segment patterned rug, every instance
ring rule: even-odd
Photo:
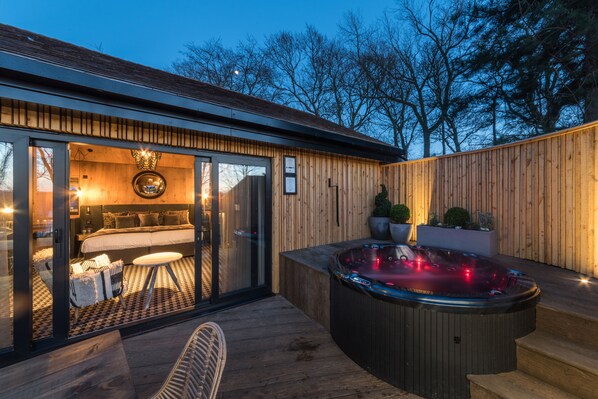
[[[124,296],[126,304],[126,311],[118,298],[107,300],[91,306],[80,309],[78,323],[74,324],[74,311],[71,307],[71,327],[70,336],[75,336],[148,318],[192,308],[195,304],[194,271],[194,257],[186,257],[170,264],[182,289],[180,293],[164,267],[160,267],[156,280],[150,306],[147,310],[143,309],[144,300],[141,296],[144,281],[149,270],[146,266],[125,265],[124,273],[128,288]],[[33,323],[34,339],[50,336],[52,331],[52,297],[49,291],[36,272],[34,272],[33,281]],[[208,299],[211,294],[211,260],[208,254],[203,257],[202,268],[202,299]]]

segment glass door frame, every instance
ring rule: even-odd
[[[13,289],[14,293],[13,350],[0,354],[0,366],[11,363],[15,360],[86,338],[95,334],[87,334],[73,338],[68,336],[70,319],[68,268],[70,219],[68,207],[69,171],[70,164],[67,145],[72,142],[131,149],[138,147],[136,142],[117,142],[103,138],[67,135],[58,135],[33,129],[0,126],[0,140],[12,143],[14,147],[13,164],[21,166],[14,168],[13,178],[14,182],[13,247],[14,261]],[[195,310],[181,314],[174,313],[167,323],[203,314],[207,308],[216,310],[231,304],[271,295],[272,279],[272,158],[248,156],[197,149],[147,144],[148,148],[175,154],[190,155],[211,163],[212,249],[213,260],[212,265],[212,295],[209,300],[201,301],[201,294],[196,295]],[[220,227],[218,217],[218,173],[220,163],[238,163],[247,162],[266,167],[265,258],[265,280],[262,286],[219,295],[218,276],[218,251]],[[32,145],[55,148],[54,161],[54,229],[62,229],[62,242],[53,243],[54,253],[66,259],[54,259],[53,300],[53,333],[51,338],[46,338],[33,342],[33,338],[32,224],[31,184],[32,170]],[[127,333],[133,333],[164,324],[157,320],[143,320],[139,323],[117,327]],[[201,292],[201,275],[198,281],[197,276],[202,267],[196,268],[196,292]],[[195,201],[196,217],[201,217],[201,202]],[[196,183],[195,192],[201,194]]]
[[[272,177],[271,158],[219,153],[212,156],[212,224],[213,228],[212,243],[212,303],[218,304],[245,298],[250,298],[254,293],[266,290],[271,293],[272,287]],[[219,252],[221,236],[221,228],[219,218],[219,170],[220,163],[241,164],[264,167],[266,171],[265,178],[265,210],[264,230],[265,242],[265,255],[264,286],[252,287],[239,290],[221,295],[219,291]]]
[[[69,228],[68,199],[68,162],[67,143],[33,139],[26,135],[12,134],[1,129],[0,140],[14,143],[13,160],[15,167],[13,172],[14,190],[14,205],[13,252],[14,260],[13,275],[14,305],[13,344],[14,352],[18,356],[59,345],[67,341],[70,315],[68,272],[68,242],[65,238]],[[53,148],[53,237],[53,283],[52,336],[33,342],[33,333],[32,228],[32,193],[31,188],[34,171],[32,167],[34,147]]]
[[[195,156],[194,167],[194,212],[195,234],[195,268],[194,272],[195,284],[195,308],[211,303],[210,302],[215,292],[212,292],[209,298],[204,299],[202,290],[203,284],[203,278],[202,274],[203,266],[203,254],[202,225],[204,209],[203,198],[203,184],[202,180],[203,174],[203,164],[212,162],[209,157],[201,156]],[[210,181],[212,178],[212,174],[210,174]],[[210,232],[211,236],[214,233]]]

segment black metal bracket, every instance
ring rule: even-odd
[[[335,188],[336,206],[336,223],[338,227],[340,227],[339,212],[339,189],[338,185],[332,185],[332,183],[331,178],[328,178],[328,187],[333,188]]]

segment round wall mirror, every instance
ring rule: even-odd
[[[160,196],[166,191],[166,180],[162,175],[154,171],[144,171],[139,173],[133,178],[132,185],[135,193],[140,196],[147,199],[152,199]]]

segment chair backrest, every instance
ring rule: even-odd
[[[226,360],[226,345],[224,335],[220,327],[216,323],[208,322],[199,326],[192,334],[170,374],[154,398],[164,399],[169,398],[189,398],[212,399],[216,397]]]

